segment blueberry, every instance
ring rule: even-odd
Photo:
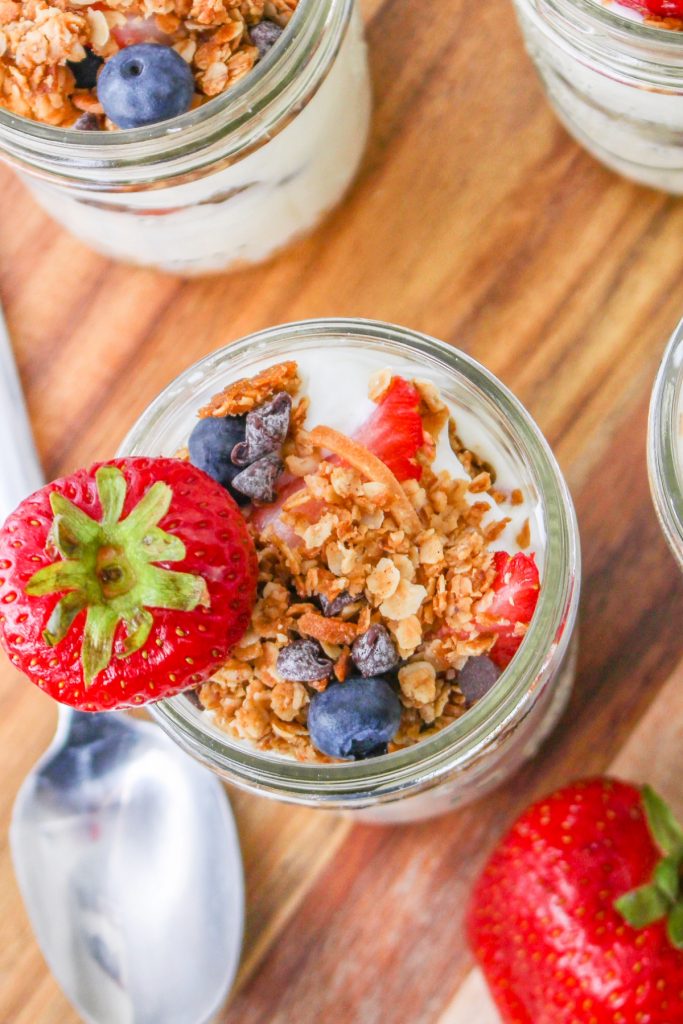
[[[180,115],[190,108],[194,92],[194,80],[189,64],[174,50],[168,46],[150,43],[139,43],[122,49],[106,63],[98,78],[98,96],[106,114],[119,128],[126,129],[154,124]]]
[[[104,59],[95,54],[91,49],[87,49],[84,59],[79,62],[75,62],[69,61],[68,64],[74,75],[76,87],[80,89],[92,89],[96,86],[97,82],[98,73],[104,62]]]
[[[278,40],[282,33],[283,29],[275,23],[265,18],[258,24],[250,28],[249,32],[252,42],[257,48],[259,52],[259,57],[263,58],[266,54]]]
[[[312,695],[308,716],[308,727],[312,742],[317,749],[328,756],[345,760],[359,760],[385,753],[389,742],[397,732],[401,717],[401,704],[392,687],[383,679],[350,677],[343,683],[332,683],[323,692]]]
[[[247,415],[245,440],[234,447],[231,458],[235,464],[242,466],[249,465],[266,455],[280,451],[289,429],[292,401],[289,393],[281,392],[270,401],[259,407]]]
[[[201,469],[227,489],[239,503],[246,504],[248,500],[245,495],[232,487],[233,480],[240,472],[240,468],[231,462],[231,452],[235,445],[244,439],[245,423],[245,416],[228,416],[224,417],[207,417],[199,420],[189,437],[188,445],[191,464]]]
[[[102,130],[102,120],[99,115],[91,113],[82,113],[73,125],[73,128],[80,131],[98,131]]]
[[[278,655],[276,666],[277,671],[286,681],[307,682],[312,682],[324,679],[331,675],[333,668],[333,662],[324,653],[317,641],[306,639],[300,639],[293,642],[281,649]]]
[[[377,624],[372,626],[364,633],[354,641],[351,650],[351,658],[363,677],[378,676],[390,671],[398,665],[400,659],[395,645],[386,627]]]
[[[275,501],[277,496],[276,483],[283,469],[282,463],[278,454],[271,454],[263,457],[245,468],[234,477],[232,483],[233,488],[250,499],[261,504],[269,504]]]
[[[465,664],[459,673],[457,679],[457,683],[466,700],[468,705],[472,705],[486,694],[500,677],[501,671],[487,655],[469,657]]]

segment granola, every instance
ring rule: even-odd
[[[97,0],[0,0],[0,104],[11,112],[54,126],[71,127],[84,118],[79,127],[114,130],[97,97],[97,86],[79,89],[75,69],[89,56],[107,61],[122,48],[136,42],[159,42],[174,48],[191,67],[195,82],[195,106],[226,91],[252,69],[262,54],[257,25],[286,27],[296,8],[299,0]]]
[[[521,642],[531,618],[539,585],[533,555],[510,556],[492,547],[509,521],[500,508],[523,503],[523,493],[494,487],[495,473],[461,444],[448,410],[432,384],[385,375],[372,378],[368,394],[379,405],[375,418],[352,439],[321,423],[307,429],[306,402],[295,363],[285,363],[229,387],[200,412],[200,417],[244,414],[283,389],[296,400],[281,456],[275,503],[253,502],[244,510],[259,558],[259,588],[249,630],[221,668],[198,692],[201,704],[231,737],[253,743],[258,749],[317,763],[331,760],[314,745],[308,727],[308,712],[317,695],[352,678],[381,676],[389,681],[400,701],[400,723],[387,748],[394,752],[434,734],[465,714],[471,703],[458,683],[459,673],[478,658],[488,662],[476,676],[495,679]],[[408,416],[397,425],[398,443],[382,422],[398,390],[403,398],[413,396],[419,432],[414,451],[399,451]],[[451,438],[454,451],[468,475],[454,476],[433,466],[437,441],[444,430]],[[515,603],[510,581],[519,568],[528,574],[527,615]],[[527,519],[519,538],[527,547],[531,540]]]

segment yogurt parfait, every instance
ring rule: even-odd
[[[679,324],[670,341],[661,364],[653,390],[650,408],[648,431],[648,465],[651,489],[656,511],[665,536],[679,564],[683,570],[683,324]]]
[[[551,104],[567,128],[595,157],[614,170],[637,181],[671,193],[683,194],[683,4],[678,0],[514,0],[518,17],[528,50],[542,78]]]
[[[531,756],[555,722],[567,698],[573,674],[572,641],[579,585],[578,542],[572,504],[559,471],[537,428],[512,396],[481,367],[450,346],[394,326],[365,321],[311,321],[263,332],[223,349],[187,371],[154,402],[121,446],[126,455],[170,455],[204,471],[236,498],[254,544],[259,565],[255,601],[247,631],[214,673],[191,691],[152,706],[158,721],[184,747],[236,784],[285,800],[344,809],[371,820],[401,821],[438,814],[487,790]]]
[[[353,0],[105,0],[101,2],[31,0],[5,4],[0,32],[0,154],[17,169],[45,209],[93,248],[118,259],[186,274],[219,271],[262,260],[317,224],[341,198],[358,168],[369,129],[370,93],[362,26]]]

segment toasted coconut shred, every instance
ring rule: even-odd
[[[420,454],[421,478],[400,483],[388,467],[362,445],[325,425],[305,429],[306,398],[298,399],[283,454],[287,477],[277,509],[270,516],[267,509],[246,512],[259,559],[258,595],[249,630],[224,664],[199,690],[200,703],[232,738],[248,741],[259,749],[310,762],[330,761],[313,746],[307,728],[307,712],[312,693],[356,673],[349,654],[354,640],[376,623],[388,628],[402,661],[394,676],[402,706],[401,725],[388,751],[403,749],[450,725],[466,712],[466,701],[457,684],[457,674],[469,657],[488,653],[497,638],[486,630],[486,608],[491,604],[495,574],[491,545],[510,521],[505,517],[490,519],[491,508],[520,499],[494,488],[490,466],[486,468],[457,441],[455,451],[470,475],[466,480],[432,468],[438,436],[446,428],[457,438],[448,410],[431,383],[412,381],[419,392],[426,445]],[[300,384],[295,363],[286,363],[225,389],[199,415],[223,415],[250,410],[283,388],[296,397]],[[331,678],[305,683],[284,680],[275,668],[280,650],[294,640],[314,638],[334,664]],[[343,606],[337,615],[323,615],[321,598],[330,604],[344,594]],[[372,379],[369,394],[376,400],[382,388]],[[493,501],[477,500],[485,491]]]

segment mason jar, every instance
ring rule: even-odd
[[[683,570],[683,320],[673,334],[665,353],[654,385],[650,407],[648,430],[648,467],[651,490],[656,511],[666,539],[680,566]]]
[[[537,551],[542,583],[538,603],[527,634],[516,656],[486,696],[446,729],[399,751],[360,762],[328,764],[306,763],[262,751],[225,733],[184,694],[149,706],[158,723],[182,747],[227,780],[244,789],[285,801],[348,812],[358,820],[399,823],[434,816],[477,798],[501,782],[534,754],[557,720],[567,700],[574,675],[575,649],[574,638],[580,579],[579,543],[573,504],[558,465],[537,426],[515,397],[484,368],[460,351],[437,340],[397,326],[365,320],[315,320],[286,325],[249,336],[204,358],[171,383],[141,416],[120,447],[119,455],[172,455],[186,443],[199,407],[232,381],[250,376],[274,362],[316,357],[332,371],[347,374],[370,353],[378,353],[384,365],[435,383],[459,425],[480,436],[476,451],[483,459],[494,449],[503,454],[537,519],[542,550]]]
[[[683,193],[683,34],[644,23],[634,12],[613,2],[609,7],[597,0],[514,0],[528,52],[535,63],[555,111],[570,133],[594,156],[615,171],[637,181],[671,193]]]
[[[366,51],[360,17],[354,0],[302,0],[279,43],[250,72],[226,92],[183,116],[150,127],[114,132],[92,132],[52,127],[0,110],[0,153],[17,171],[46,211],[92,248],[115,259],[187,275],[223,271],[264,260],[292,240],[312,229],[342,197],[357,171],[367,138],[371,103]]]

